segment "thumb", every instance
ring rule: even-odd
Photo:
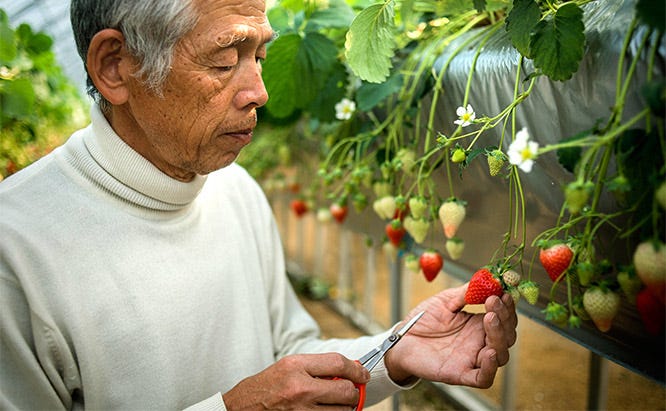
[[[461,310],[467,304],[465,301],[465,295],[468,288],[469,282],[457,287],[448,289],[444,292],[447,292],[448,296],[447,308],[452,312],[457,312]]]

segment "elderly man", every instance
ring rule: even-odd
[[[91,94],[95,99],[90,126],[73,134],[62,147],[0,184],[0,279],[2,302],[0,329],[0,408],[5,409],[228,409],[351,409],[360,397],[353,383],[368,383],[368,404],[414,384],[419,378],[478,387],[490,387],[499,366],[508,362],[508,349],[515,341],[516,314],[510,296],[488,298],[484,316],[461,312],[465,287],[446,290],[422,303],[417,309],[428,311],[371,374],[352,360],[379,343],[388,333],[351,340],[319,340],[317,327],[298,302],[286,279],[281,244],[271,210],[258,185],[234,161],[241,149],[250,142],[257,119],[255,111],[269,99],[261,78],[261,62],[266,56],[266,45],[273,37],[262,0],[72,0],[72,21],[79,50],[87,69]]]

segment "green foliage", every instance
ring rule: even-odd
[[[61,71],[51,50],[53,40],[45,33],[34,33],[28,24],[20,24],[15,30],[11,27],[5,12],[0,8],[0,176],[6,176],[29,164],[61,142],[69,133],[84,124],[86,117],[86,107],[78,92]]]
[[[345,46],[348,62],[355,74],[365,81],[376,83],[383,82],[389,75],[392,64],[391,60],[393,56],[396,45],[394,38],[394,0],[389,0],[382,4],[375,4],[363,10],[354,20],[347,34]]]
[[[585,40],[583,18],[583,13],[580,7],[574,3],[566,3],[558,9],[552,19],[542,20],[535,26],[530,38],[530,54],[534,56],[534,65],[550,78],[554,80],[567,80],[578,70],[578,66],[583,55]]]
[[[528,58],[532,57],[530,50],[530,39],[532,31],[541,18],[541,11],[535,0],[515,0],[512,8],[506,20],[506,30],[509,34],[513,46],[524,56]]]

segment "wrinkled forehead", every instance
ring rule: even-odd
[[[194,4],[199,16],[198,21],[191,34],[192,36],[212,41],[222,47],[229,47],[239,43],[250,40],[254,42],[265,43],[273,39],[275,35],[271,27],[265,12],[265,2],[261,0],[195,0]]]

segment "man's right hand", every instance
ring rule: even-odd
[[[350,410],[358,403],[359,393],[353,383],[364,384],[370,380],[369,372],[360,364],[334,352],[325,354],[305,354],[286,356],[261,372],[241,381],[222,397],[228,411],[243,410],[302,410],[306,409],[329,410]],[[340,379],[333,380],[333,376]]]

